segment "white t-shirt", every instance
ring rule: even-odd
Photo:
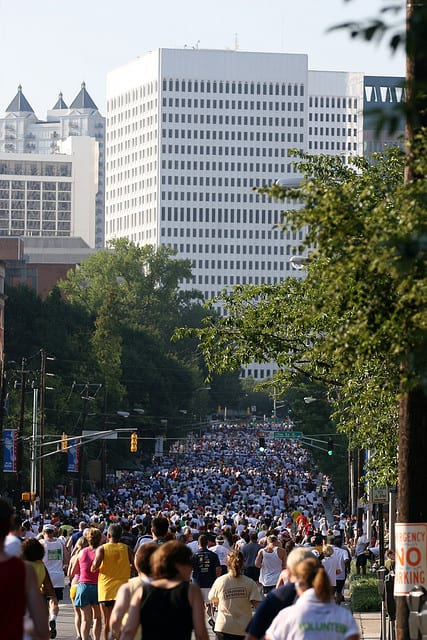
[[[64,588],[64,573],[63,566],[64,562],[63,547],[62,543],[56,539],[51,540],[40,540],[45,549],[43,561],[48,571],[54,588]]]
[[[261,595],[256,583],[251,579],[246,576],[242,575],[236,578],[226,574],[216,579],[209,592],[209,600],[219,599],[218,612],[214,631],[239,636],[244,636],[246,627],[251,619],[252,615],[252,608],[251,601],[261,601]]]
[[[331,602],[324,603],[318,600],[313,589],[308,589],[299,598],[296,604],[281,610],[265,633],[268,640],[344,640],[356,634],[360,635],[359,628],[350,611]]]

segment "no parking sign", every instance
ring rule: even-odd
[[[415,586],[421,586],[427,588],[427,523],[395,523],[395,554],[396,558],[395,565],[394,596],[399,596],[408,594]]]

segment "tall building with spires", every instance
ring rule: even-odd
[[[40,120],[34,112],[21,87],[0,118],[0,235],[47,236],[66,236],[85,229],[85,242],[94,247],[104,247],[104,171],[105,121],[83,83],[79,92],[68,107],[61,92],[52,109],[48,110],[46,120]],[[48,180],[56,170],[70,172],[68,185],[70,201],[64,200],[65,192],[56,184],[54,189],[45,189],[42,182],[51,187],[56,180]],[[33,189],[36,175],[43,178],[38,189]],[[93,203],[89,202],[93,190],[92,177],[96,183]],[[77,143],[76,137],[87,138],[86,142]],[[19,188],[13,189],[13,182],[21,183]],[[16,169],[20,179],[13,178]],[[93,172],[94,161],[97,166]],[[83,177],[88,170],[87,179]]]

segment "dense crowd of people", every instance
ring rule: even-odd
[[[57,637],[58,603],[63,599],[64,589],[69,587],[75,615],[76,638],[101,640],[142,638],[147,640],[172,636],[177,640],[208,639],[207,623],[213,628],[218,640],[269,638],[311,638],[356,640],[359,634],[350,614],[341,607],[343,588],[351,558],[369,546],[364,532],[357,531],[355,520],[345,513],[335,496],[329,478],[321,474],[300,441],[272,438],[277,425],[263,425],[267,447],[260,452],[256,430],[223,423],[202,436],[175,443],[169,453],[140,472],[125,474],[105,492],[87,494],[82,511],[63,495],[51,503],[49,511],[29,519],[15,512],[3,541],[5,558],[21,556],[30,563],[38,593],[46,602],[46,630],[38,617],[33,622],[39,638]],[[29,603],[29,619],[34,617]]]

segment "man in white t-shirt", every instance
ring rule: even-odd
[[[227,571],[227,565],[226,560],[229,550],[229,549],[224,546],[224,538],[221,534],[216,537],[216,544],[208,549],[215,553],[218,557],[220,562],[221,570],[221,574],[224,575]]]
[[[56,621],[59,610],[58,601],[63,599],[64,583],[64,577],[67,563],[66,560],[66,551],[62,542],[54,537],[55,533],[55,525],[46,523],[43,527],[43,539],[39,541],[43,544],[45,551],[43,561],[49,573],[55,591],[56,599],[49,598],[49,619],[50,637],[55,639],[57,634],[56,627]]]

